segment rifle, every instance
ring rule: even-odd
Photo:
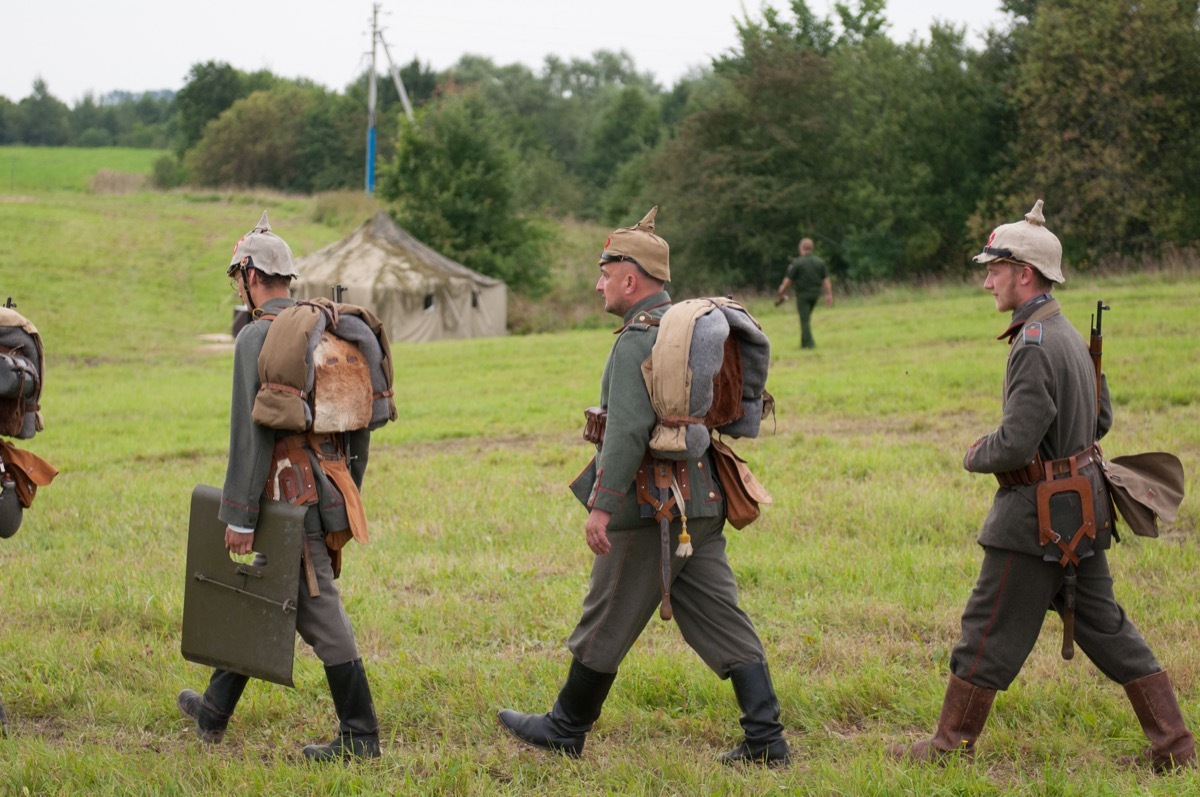
[[[1074,654],[1074,617],[1076,576],[1074,564],[1067,564],[1064,582],[1064,601],[1062,614],[1064,624],[1063,641],[1061,651],[1062,659],[1071,660]],[[1102,409],[1102,350],[1103,346],[1102,319],[1103,311],[1111,309],[1100,300],[1097,303],[1096,312],[1091,321],[1089,352],[1095,369],[1096,403],[1098,416]]]
[[[335,303],[341,303],[343,294],[346,290],[345,286],[340,284],[336,284],[331,288],[332,298]]]
[[[1101,397],[1102,385],[1101,378],[1102,370],[1101,366],[1103,342],[1102,327],[1102,313],[1111,308],[1098,299],[1096,312],[1093,316],[1089,346],[1089,352],[1094,365],[1096,384],[1096,391],[1097,413],[1101,413]]]

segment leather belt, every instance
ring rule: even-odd
[[[1072,466],[1077,471],[1102,461],[1102,452],[1096,443],[1081,452],[1070,457],[1047,461],[1038,454],[1031,463],[1020,469],[994,474],[1001,487],[1032,486],[1045,480],[1048,467],[1053,478],[1072,472]]]

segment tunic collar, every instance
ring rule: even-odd
[[[1043,317],[1050,315],[1059,307],[1058,302],[1048,293],[1041,293],[1019,306],[1012,314],[1009,326],[995,339],[1000,340],[1006,340],[1011,344],[1016,335],[1039,308],[1045,307]],[[1051,306],[1046,303],[1053,303]]]
[[[646,312],[671,303],[671,299],[669,295],[666,291],[659,291],[637,302],[623,317],[623,323],[621,327],[614,331],[614,334],[618,334],[628,327],[631,323],[634,323],[638,316]]]
[[[275,316],[281,311],[294,304],[296,300],[290,297],[279,297],[268,300],[255,310],[254,318],[260,318],[265,315]]]

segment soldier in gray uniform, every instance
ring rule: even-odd
[[[1060,242],[1044,225],[1041,199],[1023,220],[996,228],[975,261],[988,267],[984,287],[993,294],[997,311],[1012,313],[1008,328],[997,338],[1010,344],[999,429],[978,439],[964,455],[963,466],[970,472],[994,474],[1000,485],[978,540],[985,550],[981,572],[962,616],[962,636],[952,651],[948,688],[933,737],[910,745],[894,745],[891,753],[901,758],[934,762],[955,751],[971,757],[996,693],[1012,683],[1035,644],[1048,609],[1063,613],[1074,590],[1074,641],[1105,676],[1123,685],[1151,745],[1134,759],[1160,770],[1194,763],[1194,738],[1185,725],[1170,680],[1115,597],[1106,556],[1113,534],[1113,520],[1097,440],[1109,430],[1113,417],[1105,380],[1097,397],[1097,377],[1087,346],[1050,293],[1054,283],[1063,283]],[[1043,526],[1054,531],[1044,539],[1039,529],[1039,499],[1045,499]],[[1068,549],[1079,562],[1068,568],[1063,565]],[[1072,569],[1077,580],[1073,588],[1067,579]]]
[[[339,458],[349,449],[354,453],[348,468],[356,486],[361,486],[369,451],[369,430],[318,436],[277,431],[252,421],[252,408],[260,386],[258,360],[273,317],[296,302],[289,295],[290,280],[298,275],[287,243],[272,232],[265,212],[257,225],[238,242],[227,273],[254,320],[239,332],[235,345],[229,457],[219,516],[226,525],[225,546],[235,554],[251,553],[261,500],[267,496],[269,476],[278,473],[277,460],[290,454],[302,470],[301,484],[316,488],[309,495],[283,496],[279,499],[310,506],[304,523],[307,539],[305,554],[316,580],[319,595],[313,598],[302,578],[298,595],[296,629],[323,662],[339,722],[339,733],[329,744],[305,746],[304,757],[317,761],[340,761],[361,757],[380,757],[378,726],[369,685],[350,622],[335,585],[335,566],[325,540],[326,533],[350,527],[345,498],[319,465],[318,457]],[[203,695],[189,689],[179,693],[178,709],[195,723],[196,734],[205,742],[219,743],[249,678],[241,674],[216,668]]]
[[[657,420],[641,370],[656,340],[659,320],[672,302],[663,285],[670,279],[668,245],[654,233],[655,207],[638,225],[613,231],[602,250],[597,291],[603,295],[606,311],[623,320],[602,375],[600,402],[608,416],[596,457],[571,487],[590,511],[585,527],[587,545],[596,555],[580,621],[567,642],[573,657],[565,684],[549,714],[529,715],[506,709],[499,713],[500,724],[521,742],[575,757],[579,756],[623,660],[661,602],[660,530],[650,507],[639,503],[636,486],[639,471],[646,468],[649,437]],[[789,754],[762,643],[746,613],[738,605],[736,581],[726,556],[724,497],[709,452],[681,463],[691,487],[685,506],[694,554],[687,558],[671,557],[671,589],[674,617],[685,640],[721,679],[730,678],[741,710],[745,741],[721,757],[725,763],[757,762],[774,765],[788,762]],[[677,518],[670,527],[672,550],[682,527]]]

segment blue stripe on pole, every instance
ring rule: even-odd
[[[366,174],[366,194],[373,194],[375,186],[375,164],[376,142],[376,131],[374,127],[370,127],[368,131]]]

